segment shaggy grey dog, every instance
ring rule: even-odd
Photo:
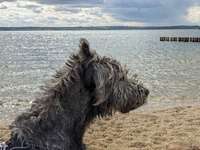
[[[71,56],[62,69],[58,71],[51,81],[44,87],[41,96],[34,101],[31,108],[26,112],[17,117],[10,127],[11,129],[11,136],[10,140],[6,142],[9,150],[81,150],[85,149],[83,142],[84,133],[87,127],[94,118],[99,117],[103,117],[108,115],[112,115],[113,112],[118,111],[126,113],[144,104],[146,101],[149,91],[140,84],[134,79],[128,78],[127,71],[121,66],[119,62],[111,58],[106,57],[102,57],[90,50],[89,44],[87,40],[81,38],[80,43],[80,49],[78,53]]]

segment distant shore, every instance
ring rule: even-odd
[[[170,148],[178,145],[178,147],[182,146],[181,150],[186,150],[187,147],[188,150],[192,150],[192,147],[196,146],[200,146],[200,116],[199,118],[200,110],[200,106],[186,106],[180,107],[172,108],[150,112],[131,112],[127,114],[120,114],[118,113],[113,116],[109,118],[105,118],[100,120],[96,120],[89,128],[86,133],[84,141],[87,144],[88,150],[142,150],[175,150]],[[6,126],[1,123],[0,126],[0,141],[4,141],[9,138],[9,131]]]
[[[178,29],[200,29],[200,26],[189,26],[181,25],[179,26],[99,26],[81,27],[0,27],[0,31],[44,31],[53,30],[57,31],[68,30],[75,30],[73,31],[80,30],[161,30]]]

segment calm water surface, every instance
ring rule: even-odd
[[[142,108],[142,110],[146,110],[170,107],[180,105],[195,105],[200,104],[200,43],[177,43],[159,42],[159,36],[200,36],[200,30],[159,30],[155,31],[147,30],[129,30],[127,31],[62,31],[12,32],[0,32],[0,116],[0,120],[6,120],[12,118],[18,113],[29,107],[31,102],[38,91],[40,86],[54,74],[55,70],[60,68],[62,66],[69,55],[77,50],[79,38],[84,37],[90,41],[91,45],[99,54],[104,55],[111,56],[130,68],[131,72],[138,74],[139,77],[150,90],[151,94],[148,105]]]

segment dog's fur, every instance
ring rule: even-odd
[[[51,81],[43,88],[44,91],[40,97],[33,102],[31,109],[17,117],[10,127],[12,132],[10,140],[7,143],[9,149],[22,150],[18,147],[23,147],[23,149],[32,150],[36,149],[47,150],[83,150],[85,146],[82,142],[83,136],[86,128],[93,119],[97,117],[103,117],[108,115],[112,115],[113,112],[118,111],[125,113],[138,107],[145,103],[148,95],[149,91],[140,84],[137,83],[135,79],[128,78],[127,71],[121,66],[119,62],[111,58],[100,56],[90,49],[88,41],[84,39],[80,39],[80,49],[78,53],[71,56],[62,69],[58,71]]]

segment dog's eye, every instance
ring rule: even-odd
[[[125,77],[123,75],[120,79],[120,81],[124,81],[125,79]]]

